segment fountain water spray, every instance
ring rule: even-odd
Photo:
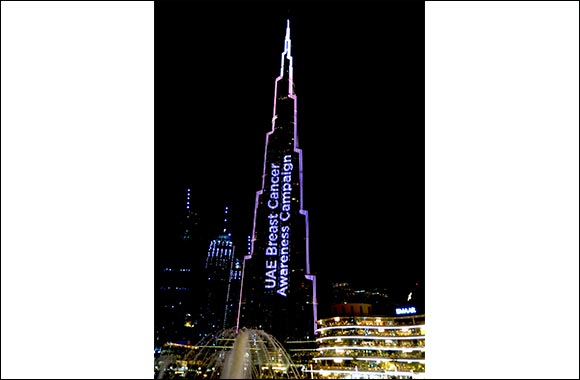
[[[294,379],[302,378],[300,373],[281,344],[271,335],[261,330],[241,328],[236,335],[236,328],[229,328],[199,342],[194,348],[179,352],[171,352],[177,362],[181,362],[183,369],[183,376],[189,378],[218,379],[257,379],[261,378]],[[163,378],[164,371],[160,371],[157,378]],[[167,368],[169,363],[165,362],[163,367]],[[186,362],[187,366],[182,365]]]

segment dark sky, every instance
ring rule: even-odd
[[[321,280],[355,280],[362,284],[393,286],[423,281],[424,272],[424,6],[422,2],[348,3],[249,3],[157,2],[155,6],[155,171],[156,255],[168,236],[167,231],[175,224],[186,186],[192,186],[194,207],[200,209],[209,228],[219,232],[221,215],[225,201],[229,202],[235,241],[242,250],[251,228],[255,195],[261,182],[265,137],[271,126],[274,80],[279,70],[286,20],[290,17],[295,86],[298,102],[299,145],[303,150],[305,208],[310,212],[310,245],[313,270]]]

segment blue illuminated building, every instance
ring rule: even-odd
[[[205,264],[205,271],[207,282],[206,290],[207,298],[207,303],[202,309],[202,317],[203,323],[201,328],[204,329],[206,334],[212,334],[219,330],[235,326],[237,318],[241,278],[241,260],[235,257],[235,248],[232,239],[232,235],[228,227],[228,215],[229,209],[225,206],[224,217],[224,227],[221,233],[217,237],[210,241]]]

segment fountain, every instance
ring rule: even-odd
[[[245,379],[250,378],[248,369],[251,367],[250,354],[246,355],[248,352],[249,343],[248,338],[248,331],[242,330],[238,335],[231,350],[226,355],[221,375],[221,379]]]
[[[271,335],[261,330],[241,328],[238,334],[235,328],[220,331],[217,335],[201,340],[195,347],[180,351],[176,349],[166,351],[163,356],[164,360],[157,366],[156,377],[161,379],[167,374],[166,369],[171,368],[176,370],[171,375],[194,379],[258,379],[262,378],[287,379],[296,379],[301,378],[300,373],[280,343]],[[168,358],[172,358],[171,364]]]

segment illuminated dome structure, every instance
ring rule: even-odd
[[[266,378],[275,379],[296,379],[301,378],[300,372],[279,342],[272,336],[261,330],[248,329],[242,328],[237,334],[235,328],[223,330],[213,336],[204,339],[196,346],[172,344],[167,345],[155,362],[155,378],[218,379],[262,379]]]

